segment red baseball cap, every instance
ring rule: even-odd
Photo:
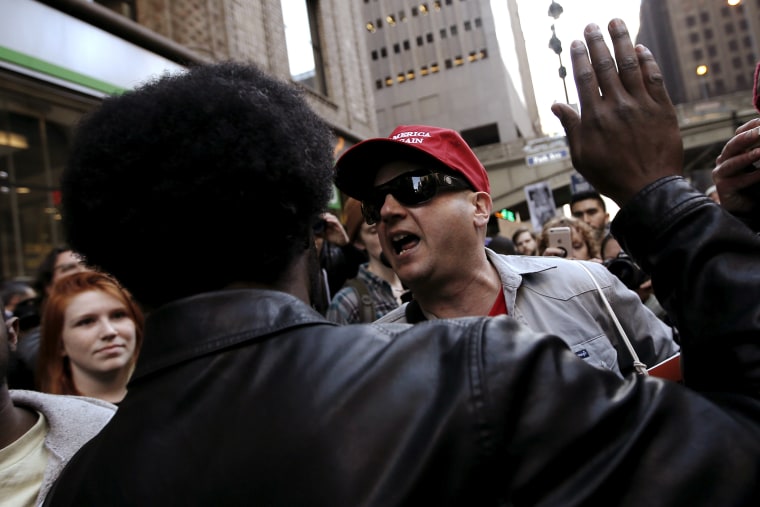
[[[402,160],[424,161],[424,159],[433,159],[464,177],[470,184],[474,190],[490,193],[490,185],[487,172],[476,156],[458,132],[449,129],[420,125],[404,125],[396,127],[388,138],[373,138],[360,142],[345,152],[336,163],[336,186],[346,194],[359,200],[365,198],[373,187],[376,174],[380,167],[391,162]]]

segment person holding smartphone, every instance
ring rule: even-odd
[[[589,260],[601,262],[600,247],[593,229],[588,224],[574,217],[555,217],[544,224],[538,243],[539,251],[543,256],[555,256],[577,260]]]

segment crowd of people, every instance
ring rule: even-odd
[[[717,203],[682,177],[683,149],[675,112],[650,51],[632,44],[623,21],[609,22],[614,58],[594,24],[569,47],[582,111],[557,103],[552,108],[566,130],[574,167],[599,191],[573,195],[570,217],[552,217],[540,232],[518,228],[510,239],[493,232],[493,203],[486,169],[456,130],[426,125],[399,125],[390,135],[361,141],[333,162],[331,130],[295,88],[246,63],[203,64],[107,99],[80,123],[62,181],[62,216],[68,244],[49,253],[34,284],[6,283],[2,292],[6,326],[0,326],[0,490],[3,505],[166,505],[756,505],[760,497],[760,316],[753,295],[760,291],[759,172],[747,169],[760,160],[760,117],[739,128],[715,163]],[[653,377],[647,367],[683,355],[680,383]],[[570,248],[551,247],[546,233],[557,226],[570,228]],[[334,184],[349,198],[340,214],[326,212]],[[609,196],[621,209],[611,222],[601,195]],[[263,240],[254,246],[243,230],[254,226]],[[636,276],[615,271],[615,262],[638,270]],[[199,242],[198,231],[213,231],[213,236]]]

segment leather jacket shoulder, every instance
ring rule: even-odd
[[[127,395],[111,423],[81,450],[62,474],[46,505],[339,505],[364,506],[423,505],[619,505],[678,504],[743,504],[758,495],[760,432],[748,406],[757,408],[756,399],[743,408],[720,406],[680,386],[650,377],[625,380],[581,362],[558,337],[533,332],[509,317],[438,320],[416,324],[335,326],[293,296],[269,291],[243,290],[204,294],[161,308],[148,317],[143,351]],[[665,466],[669,480],[660,481]]]

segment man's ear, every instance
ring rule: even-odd
[[[473,203],[475,207],[475,212],[474,217],[476,227],[486,227],[489,221],[492,211],[493,204],[490,196],[488,193],[480,191],[473,194]]]
[[[8,344],[11,350],[14,351],[16,350],[18,342],[19,328],[19,321],[18,317],[13,316],[5,320],[5,324],[7,329],[8,340]]]
[[[364,242],[359,238],[358,234],[357,237],[352,244],[357,250],[362,251],[366,251],[366,246]]]

